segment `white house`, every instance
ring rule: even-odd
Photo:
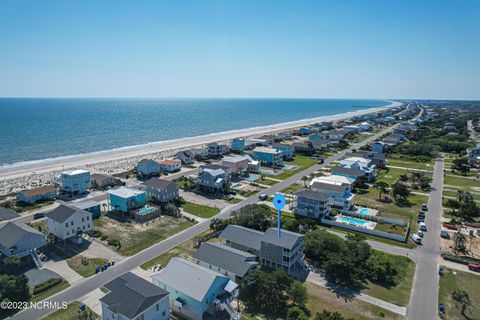
[[[147,177],[158,174],[161,172],[161,165],[155,161],[151,159],[143,159],[137,163],[137,172],[139,176],[143,177]]]
[[[69,240],[79,244],[82,242],[81,234],[93,230],[92,213],[73,206],[69,206],[62,204],[47,214],[46,217],[47,232],[54,235],[60,239],[65,240]]]
[[[181,160],[177,159],[166,159],[159,162],[161,169],[164,172],[170,172],[168,173],[176,172],[181,170]]]
[[[72,194],[82,194],[86,192],[86,190],[92,187],[91,180],[90,171],[86,170],[78,169],[80,170],[67,171],[61,172],[60,177],[60,183],[63,190]]]
[[[337,175],[328,175],[330,176],[326,176],[316,177],[311,180],[310,185],[311,187],[315,182],[320,183],[324,183],[334,185],[346,185],[347,187],[347,191],[351,192],[353,184],[356,180],[348,177]]]
[[[103,285],[109,292],[100,299],[102,306],[102,320],[166,320],[170,318],[170,312],[168,292],[146,280],[130,272],[128,272]]]

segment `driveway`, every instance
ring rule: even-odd
[[[60,260],[58,261],[50,260],[44,263],[44,268],[45,268],[54,272],[58,274],[72,285],[73,284],[84,278],[79,274],[70,268],[67,263],[66,260]]]

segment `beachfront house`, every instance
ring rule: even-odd
[[[283,164],[283,153],[280,151],[276,149],[264,147],[258,147],[253,150],[253,152],[255,159],[261,162],[261,164],[268,166],[282,166]]]
[[[101,203],[97,201],[88,199],[76,202],[71,203],[71,205],[78,208],[86,211],[91,213],[92,214],[92,218],[95,219],[99,218],[101,214]]]
[[[68,240],[77,244],[82,244],[82,234],[93,230],[92,213],[70,205],[60,204],[58,207],[46,214],[46,229],[48,234],[51,234],[64,241]]]
[[[259,257],[260,264],[269,268],[278,269],[282,269],[291,275],[296,276],[304,273],[305,269],[305,265],[303,259],[304,239],[304,235],[292,232],[282,229],[280,238],[278,238],[278,232],[277,228],[270,228],[263,232],[258,231],[236,225],[228,225],[219,237],[223,240],[224,244],[241,251],[249,252]]]
[[[224,157],[222,160],[222,166],[229,168],[231,173],[235,175],[242,175],[246,172],[248,171],[249,161],[246,157],[242,156],[235,156],[233,157]]]
[[[371,160],[372,164],[376,165],[376,166],[380,165],[382,166],[386,165],[386,154],[382,153],[378,153],[370,151],[364,150],[359,150],[359,151],[347,154],[348,157],[359,157]]]
[[[282,152],[283,161],[284,160],[292,160],[294,156],[294,146],[288,144],[276,143],[272,145],[272,148]]]
[[[310,135],[308,138],[309,141],[321,141],[325,143],[326,143],[330,142],[330,138],[328,132],[321,132],[319,133],[315,133]]]
[[[110,175],[98,173],[92,173],[91,178],[92,184],[94,188],[99,190],[103,190],[107,188],[117,186],[118,182],[116,178]]]
[[[219,243],[215,243],[204,242],[200,246],[196,253],[192,257],[196,260],[197,264],[227,276],[233,281],[240,284],[246,274],[256,268],[259,265],[257,256],[247,252],[238,250],[229,246]]]
[[[302,189],[297,191],[293,195],[293,200],[290,204],[290,207],[295,214],[312,218],[318,219],[326,214],[330,212],[333,201],[333,197],[328,193],[320,192],[307,189]]]
[[[234,138],[232,140],[230,148],[232,152],[234,152],[238,153],[243,152],[246,146],[246,142],[244,138]]]
[[[39,201],[52,200],[56,198],[58,193],[56,187],[52,185],[48,185],[41,187],[22,191],[17,194],[17,199],[21,202],[29,204],[32,204]]]
[[[60,173],[60,183],[62,190],[71,194],[82,194],[86,193],[87,189],[92,188],[91,181],[90,173],[88,170],[84,170],[78,169],[80,170],[66,171]]]
[[[299,130],[300,135],[307,135],[311,133],[313,131],[309,128],[307,127],[303,127],[299,129]]]
[[[373,142],[371,147],[371,151],[375,153],[384,153],[385,151],[385,143],[382,141],[376,141],[374,142]]]
[[[41,267],[41,263],[36,253],[36,249],[43,247],[47,244],[46,235],[23,223],[19,222],[6,222],[1,224],[0,225],[0,254],[6,257],[10,257],[13,256],[22,259],[22,263],[26,263],[28,261],[28,257],[31,257],[34,263],[39,267]]]
[[[238,285],[227,276],[219,273],[187,260],[177,257],[173,257],[169,262],[160,272],[152,276],[153,284],[163,289],[169,293],[169,299],[171,310],[173,314],[190,320],[220,319],[220,315],[226,311],[230,317],[230,319],[239,320],[240,316],[235,309],[231,306],[231,302],[237,297],[238,291]]]
[[[368,122],[363,122],[359,124],[360,129],[363,131],[368,131],[372,129],[372,127],[370,123]]]
[[[112,189],[107,191],[108,194],[110,207],[112,211],[116,211],[124,213],[127,213],[132,211],[143,207],[146,203],[146,193],[147,192],[122,186],[118,188]]]
[[[292,145],[294,148],[294,152],[306,155],[310,155],[314,153],[314,149],[312,145],[311,141],[303,141],[301,142],[293,142]]]
[[[100,299],[102,310],[102,320],[166,320],[170,319],[169,293],[163,289],[129,271],[105,284],[103,287],[109,292]]]
[[[208,157],[213,158],[217,158],[222,156],[226,154],[226,152],[227,154],[229,149],[227,145],[218,143],[216,142],[214,142],[207,145],[207,151]]]
[[[155,161],[151,159],[143,159],[137,163],[137,174],[142,178],[154,176],[160,174],[161,170],[162,169],[160,164]]]
[[[190,165],[194,164],[195,160],[195,156],[192,151],[188,150],[184,150],[176,153],[175,157],[180,160],[183,165]]]
[[[343,167],[347,168],[360,170],[364,172],[366,178],[368,182],[372,181],[376,178],[377,174],[376,169],[375,171],[376,166],[373,164],[372,160],[363,158],[364,157],[350,157],[344,159],[340,161],[340,166]]]
[[[310,185],[311,190],[318,192],[327,194],[333,197],[333,203],[331,203],[331,206],[346,211],[350,211],[354,204],[355,195],[351,191],[351,185],[342,183],[335,183],[321,182],[313,180]]]
[[[229,176],[228,172],[221,168],[215,169],[207,168],[203,168],[199,174],[197,180],[197,184],[200,191],[217,194],[218,193],[224,194],[227,190],[228,186]]]
[[[156,203],[164,203],[176,200],[179,196],[179,189],[178,185],[170,181],[163,179],[155,178],[151,178],[143,183],[143,190],[145,190],[147,200]]]
[[[314,141],[310,141],[310,143],[314,151],[324,151],[328,149],[328,143],[325,142],[320,140],[312,140]]]
[[[471,148],[467,148],[466,150],[469,162],[470,165],[473,166],[478,165],[476,164],[480,163],[480,147],[475,147]]]
[[[181,170],[181,160],[177,159],[166,159],[159,162],[160,166],[162,172],[166,172],[170,173],[177,172]]]
[[[347,125],[343,127],[343,130],[347,131],[345,132],[354,133],[358,133],[362,130],[361,129],[359,126],[355,125]]]

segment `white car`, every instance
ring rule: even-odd
[[[412,234],[411,237],[414,242],[418,244],[422,244],[422,238],[417,234]]]
[[[423,238],[424,236],[424,232],[422,230],[418,230],[417,235]]]
[[[425,223],[424,222],[420,222],[419,225],[419,229],[422,231],[427,231],[427,228]]]

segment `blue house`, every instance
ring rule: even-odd
[[[231,143],[231,148],[230,146],[231,151],[236,152],[242,152],[245,148],[245,143],[246,143],[244,138],[234,138]]]
[[[144,177],[149,177],[154,175],[158,175],[161,171],[161,167],[160,164],[155,161],[151,159],[143,159],[137,163],[137,172],[139,176]]]
[[[263,164],[271,166],[272,165],[282,165],[283,154],[282,151],[272,148],[260,147],[256,147],[253,151],[255,159],[259,161]]]
[[[238,285],[228,277],[213,270],[181,258],[176,257],[171,259],[166,267],[152,277],[153,284],[163,289],[169,293],[170,308],[173,313],[184,318],[195,320],[212,319],[219,319],[219,315],[224,311],[228,313],[232,319],[240,319],[240,316],[235,309],[231,306],[231,302],[235,299],[238,293]]]
[[[110,206],[112,210],[127,213],[145,206],[146,202],[146,192],[140,190],[124,187],[123,186],[115,189],[108,190]]]
[[[300,128],[300,134],[303,135],[307,135],[311,133],[312,132],[310,128],[305,127],[301,127],[303,128]]]
[[[385,151],[385,143],[382,141],[374,141],[376,142],[372,143],[371,151],[377,153],[384,153]]]
[[[277,143],[272,145],[272,148],[282,152],[283,160],[292,160],[294,155],[294,147],[293,145]]]

